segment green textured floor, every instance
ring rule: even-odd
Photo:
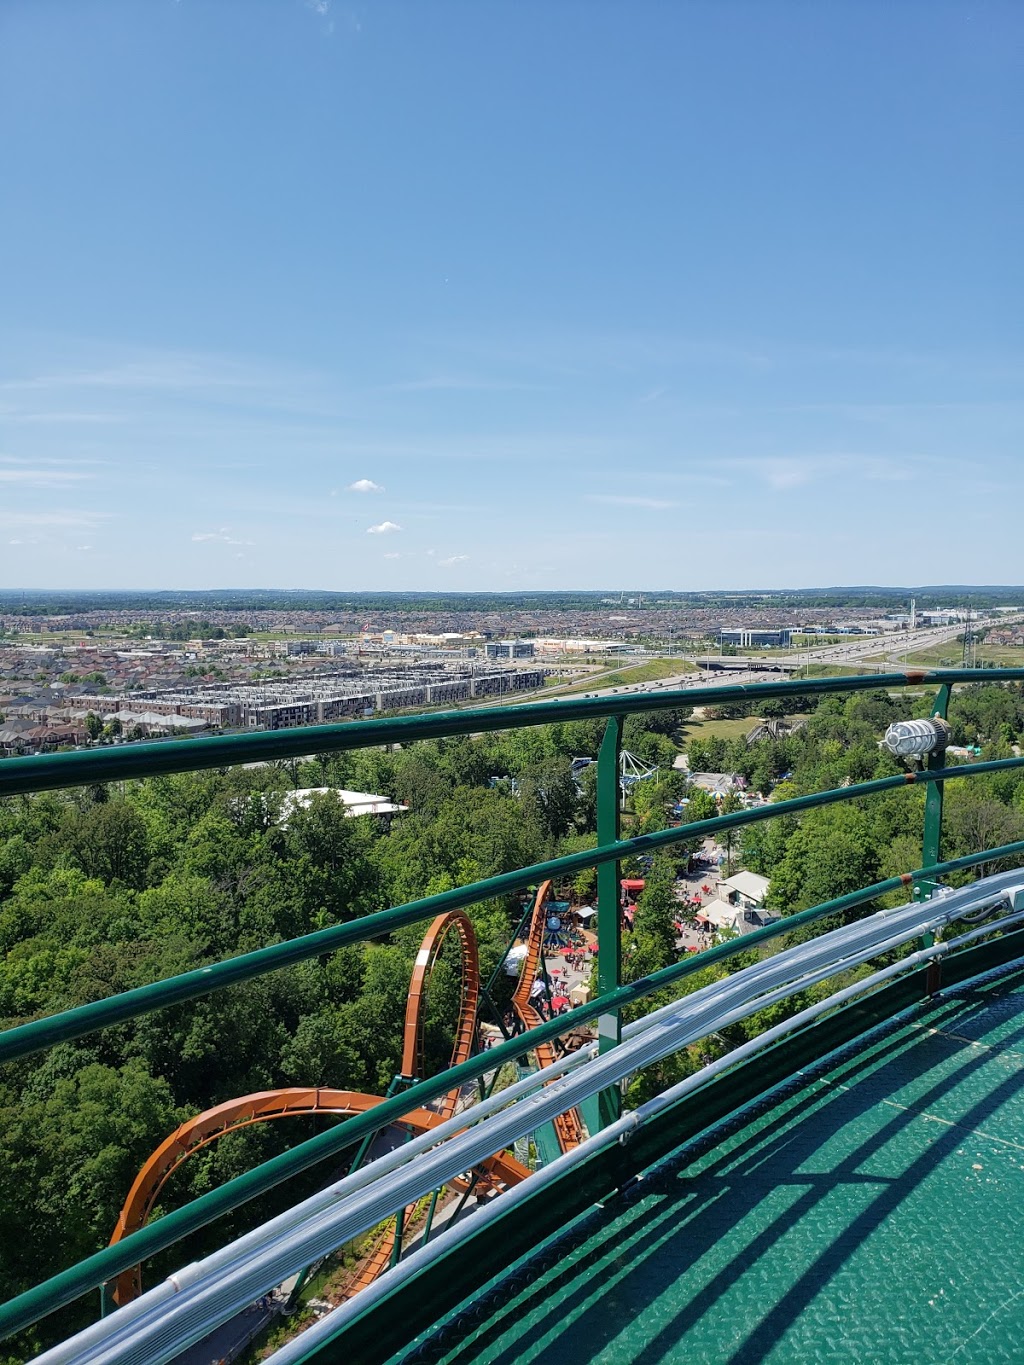
[[[493,1289],[479,1304],[490,1312],[481,1326],[456,1317],[416,1357],[454,1364],[658,1365],[662,1362],[942,1362],[1024,1361],[1024,982],[1019,976],[964,991],[843,1062],[721,1138],[712,1150],[656,1172],[649,1193],[609,1208],[523,1290]]]

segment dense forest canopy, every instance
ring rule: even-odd
[[[509,732],[48,793],[0,801],[0,1026],[6,1027],[421,896],[594,844],[595,769],[573,773],[572,757],[597,754],[603,723],[576,721]],[[0,1293],[5,1299],[104,1245],[140,1163],[182,1119],[228,1098],[280,1085],[333,1086],[381,1094],[399,1070],[402,1022],[411,967],[425,924],[93,1035],[0,1071]],[[878,690],[786,706],[806,723],[780,739],[688,739],[686,711],[661,711],[626,721],[625,745],[661,773],[634,790],[627,832],[662,828],[679,796],[689,795],[691,820],[715,813],[714,802],[671,766],[682,744],[694,769],[738,772],[775,799],[898,772],[898,762],[877,742],[891,720],[928,712],[929,700]],[[749,826],[732,850],[745,865],[770,877],[770,902],[786,914],[920,864],[923,791],[912,788]],[[948,785],[942,854],[952,856],[1024,837],[1024,774],[1014,771]],[[291,1120],[235,1133],[191,1158],[162,1195],[161,1212],[211,1188],[311,1133],[314,1120]],[[980,685],[956,692],[950,713],[955,741],[980,745],[986,757],[1009,756],[1024,734],[1024,694],[1019,686]],[[647,882],[624,963],[631,980],[674,960],[675,874],[686,847],[644,864]],[[427,1047],[431,1069],[447,1065],[458,999],[458,960],[444,957],[430,985]],[[349,818],[330,792],[282,817],[283,797],[294,787],[338,787],[381,793],[410,807],[390,828],[373,818]],[[519,897],[473,908],[485,977],[496,967],[523,909]],[[701,1055],[684,1053],[636,1081],[633,1099],[698,1063]],[[21,1342],[21,1353],[84,1320],[79,1305]],[[223,1223],[146,1272],[157,1273],[224,1238]],[[235,1231],[279,1207],[269,1196],[229,1220]],[[568,897],[593,895],[592,870],[559,889]]]

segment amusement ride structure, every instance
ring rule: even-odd
[[[459,1011],[449,1069],[469,1059],[477,1049],[482,992],[477,939],[471,919],[459,910],[437,916],[427,930],[415,958],[406,1004],[401,1069],[385,1096],[328,1088],[289,1087],[259,1092],[227,1101],[185,1121],[154,1151],[141,1168],[121,1210],[111,1241],[111,1246],[144,1226],[169,1178],[192,1155],[240,1128],[277,1119],[321,1114],[342,1117],[368,1112],[389,1096],[427,1077],[425,1030],[430,977],[447,940],[454,934],[461,948]],[[519,1028],[530,1030],[545,1021],[530,995],[541,968],[552,882],[542,883],[533,901],[526,945],[512,1002]],[[342,1290],[342,1298],[352,1297],[400,1258],[403,1236],[413,1212],[412,1206],[385,1224],[372,1249]],[[531,1171],[506,1152],[498,1152],[481,1162],[468,1181],[449,1182],[453,1188],[489,1197],[522,1181]],[[396,1124],[408,1137],[424,1133],[453,1117],[459,1108],[462,1090],[457,1086],[429,1106],[412,1109]],[[562,1153],[577,1147],[586,1135],[578,1112],[574,1108],[554,1118],[554,1128]],[[141,1267],[135,1266],[121,1273],[111,1285],[110,1300],[120,1307],[142,1293]],[[541,1041],[533,1048],[538,1068],[552,1067],[559,1054],[553,1042]],[[365,1142],[352,1162],[352,1170],[370,1154]]]

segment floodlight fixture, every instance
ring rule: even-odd
[[[939,717],[925,719],[895,722],[889,726],[882,742],[895,756],[909,758],[922,758],[933,752],[945,750],[951,738],[951,728],[945,720]]]

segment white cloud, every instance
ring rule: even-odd
[[[384,521],[376,525],[367,528],[367,534],[388,534],[401,531],[401,526],[391,521]]]
[[[587,494],[585,498],[589,501],[603,504],[641,508],[651,510],[664,510],[679,506],[676,501],[641,496],[608,494]]]
[[[454,555],[438,561],[441,566],[450,567],[468,560],[470,556],[463,554],[458,555]]]
[[[383,555],[383,559],[392,560],[396,560],[402,557],[399,552],[388,552]]]
[[[358,480],[347,486],[347,491],[364,494],[377,493],[382,493],[385,491],[384,487],[369,479],[364,478]]]
[[[250,540],[234,537],[229,534],[230,527],[223,527],[217,532],[194,532],[191,537],[192,542],[219,542],[229,545],[242,545],[249,546],[255,543]]]

